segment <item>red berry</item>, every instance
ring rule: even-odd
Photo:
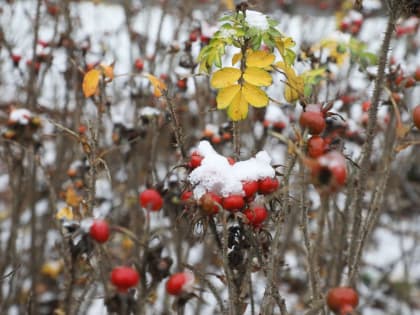
[[[416,81],[420,81],[420,68],[417,68],[414,74],[414,77]]]
[[[86,133],[87,129],[87,126],[83,124],[82,124],[78,127],[78,131],[81,135],[82,134]]]
[[[200,41],[204,44],[208,44],[210,40],[210,37],[203,35],[200,36]]]
[[[306,111],[301,114],[299,122],[302,128],[307,128],[310,134],[315,135],[317,135],[323,132],[326,126],[326,123],[323,114],[320,112]]]
[[[92,238],[99,243],[105,243],[109,238],[110,232],[108,223],[104,220],[99,219],[94,221],[90,228],[89,233],[91,237]]]
[[[258,184],[259,188],[258,186],[259,193],[266,195],[266,194],[270,194],[277,190],[278,186],[279,188],[279,183],[276,177],[273,178],[267,177],[266,178],[259,180]]]
[[[221,137],[218,135],[213,135],[210,140],[212,144],[220,144],[222,141]]]
[[[189,36],[189,41],[193,42],[197,41],[198,37],[198,35],[197,31],[192,31]]]
[[[363,23],[363,19],[360,18],[352,21],[353,24],[358,26],[361,27]]]
[[[344,105],[348,105],[354,102],[355,100],[355,98],[353,96],[349,95],[342,95],[340,98],[341,102],[342,101]],[[308,110],[309,109],[305,110],[308,111]]]
[[[362,108],[363,112],[368,112],[371,106],[371,102],[370,101],[366,101],[362,103]]]
[[[113,285],[117,287],[117,289],[121,292],[127,292],[128,289],[137,285],[139,281],[139,276],[138,272],[134,269],[130,267],[122,266],[118,267],[116,267],[112,270],[111,277],[111,281]]]
[[[350,26],[349,22],[345,21],[342,21],[340,24],[339,29],[343,32],[347,31],[348,30]]]
[[[249,200],[251,199],[252,200],[254,196],[258,191],[259,187],[259,185],[257,181],[246,181],[245,183],[244,181],[242,188],[245,194],[246,199]]]
[[[312,165],[312,175],[316,182],[319,186],[326,187],[334,191],[344,185],[346,181],[347,175],[346,161],[344,157],[340,152],[336,151],[331,151],[319,157],[314,165]]]
[[[234,165],[236,163],[235,159],[231,157],[227,157],[228,162],[230,165]]]
[[[344,309],[349,309],[350,306],[353,310],[358,304],[358,296],[357,292],[353,289],[349,287],[337,287],[329,290],[327,296],[327,305],[332,311],[336,313],[340,313]]]
[[[214,214],[218,213],[219,209],[219,208],[222,204],[222,198],[218,195],[212,192],[209,192],[205,194],[200,198],[200,205],[203,210],[207,213],[210,214]]]
[[[416,85],[416,81],[415,78],[411,77],[408,77],[405,83],[405,88],[410,88]]]
[[[142,71],[144,68],[144,62],[141,58],[137,58],[135,61],[135,67],[138,71]]]
[[[202,156],[197,152],[193,152],[190,158],[188,165],[191,169],[194,169],[200,166],[201,166],[202,160],[205,158]]]
[[[403,74],[401,74],[397,76],[395,80],[395,84],[398,85],[402,84],[401,83],[404,79],[404,78]]]
[[[308,140],[307,147],[307,151],[309,156],[313,158],[317,158],[324,154],[326,144],[323,138],[319,136],[314,135]]]
[[[420,129],[420,105],[418,105],[414,108],[413,113],[413,121],[415,126],[419,129]]]
[[[350,33],[354,35],[358,34],[360,32],[361,26],[357,24],[352,24],[350,29]]]
[[[222,204],[224,209],[233,212],[239,211],[241,209],[245,206],[245,201],[242,195],[232,195],[223,199]]]
[[[176,273],[170,276],[166,284],[166,291],[171,295],[179,295],[183,293],[189,293],[192,291],[194,282],[195,281],[194,276],[192,273],[188,272],[179,272],[181,273]]]
[[[273,125],[273,130],[279,132],[281,132],[286,126],[286,124],[284,122],[280,121],[276,122],[274,122]]]
[[[13,54],[12,53],[11,58],[15,66],[17,66],[19,63],[22,57],[20,56],[22,55]]]
[[[57,5],[53,4],[51,4],[47,6],[47,11],[50,15],[55,16],[59,13],[60,9]]]
[[[184,191],[181,195],[180,199],[185,202],[187,201],[193,197],[193,193],[190,191]]]
[[[177,84],[176,82],[177,87],[181,90],[186,90],[187,88],[187,79],[185,78],[183,79],[178,79]]]
[[[256,206],[256,207],[249,209],[247,209],[243,212],[249,221],[250,224],[256,227],[260,226],[266,219],[268,216],[268,212],[265,207],[261,206]]]
[[[163,200],[159,192],[154,189],[147,189],[141,193],[139,197],[140,203],[142,207],[148,210],[154,211],[158,211],[162,208],[163,204]]]

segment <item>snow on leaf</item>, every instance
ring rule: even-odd
[[[266,71],[260,68],[254,67],[247,67],[245,71],[243,77],[245,81],[251,84],[258,86],[268,86],[272,84],[272,78],[270,74]]]
[[[84,76],[82,87],[84,94],[86,98],[90,97],[96,94],[97,93],[100,77],[100,71],[96,69],[91,69],[93,70],[88,71]]]
[[[228,109],[227,113],[230,118],[234,121],[242,120],[246,118],[248,114],[248,103],[246,99],[245,98],[244,93],[240,92],[238,93],[237,93]]]
[[[163,92],[166,91],[167,87],[165,83],[161,80],[154,76],[150,74],[146,74],[146,76],[151,83],[153,87],[153,93],[155,97],[159,97],[162,96]]]
[[[266,106],[268,103],[268,97],[266,93],[256,86],[248,83],[244,83],[242,90],[242,94],[243,93],[245,98],[252,106],[257,107],[257,108]]]
[[[216,99],[217,103],[217,108],[220,109],[224,109],[231,104],[233,100],[240,90],[240,85],[238,84],[234,84],[236,85],[232,85],[225,88],[220,89],[220,91],[219,91]]]
[[[275,58],[274,54],[271,53],[266,51],[252,51],[248,54],[247,58],[246,63],[248,67],[253,67],[264,68],[269,66],[274,62]]]
[[[233,85],[237,82],[241,75],[241,71],[239,69],[230,67],[226,67],[219,70],[214,73],[211,79],[211,86],[214,88],[224,88]]]

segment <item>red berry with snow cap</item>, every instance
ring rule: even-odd
[[[278,179],[274,177],[274,178],[267,177],[260,180],[259,179],[258,186],[258,192],[264,195],[270,194],[274,192],[278,189],[279,185]]]
[[[92,239],[93,239],[99,243],[104,243],[108,240],[110,235],[110,231],[108,223],[104,220],[99,219],[94,221],[90,228],[89,233]]]
[[[243,183],[242,188],[245,194],[246,199],[248,200],[252,200],[257,192],[258,192],[259,186],[258,182],[256,181],[247,181]]]
[[[357,307],[359,300],[357,292],[353,288],[347,287],[337,287],[329,290],[327,296],[327,304],[330,309],[336,314],[345,315],[351,314],[352,311]]]
[[[140,203],[142,207],[148,210],[154,211],[158,211],[162,208],[163,204],[163,200],[160,194],[157,190],[153,189],[147,189],[141,193],[139,197]]]
[[[336,151],[331,151],[319,157],[311,166],[312,175],[316,185],[318,185],[322,188],[329,188],[329,190],[334,191],[342,187],[345,183],[347,178],[347,174],[346,161],[344,156],[340,152]]]
[[[114,286],[116,286],[119,291],[125,293],[130,288],[135,287],[138,283],[140,278],[138,272],[134,269],[130,267],[124,266],[119,266],[121,267],[116,267],[112,270],[111,277],[111,281]]]
[[[232,195],[231,196],[225,197],[222,202],[223,208],[229,211],[234,212],[241,210],[245,205],[245,201],[242,195]]]
[[[188,164],[191,169],[194,169],[200,166],[201,166],[202,161],[204,158],[197,152],[193,152],[190,158],[190,160]]]
[[[166,290],[168,294],[178,296],[185,293],[190,293],[192,292],[195,279],[194,276],[191,272],[179,272],[181,273],[176,273],[170,276],[166,284]]]

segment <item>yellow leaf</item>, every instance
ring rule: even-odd
[[[61,271],[63,266],[62,261],[51,261],[44,263],[41,268],[41,274],[49,277],[53,279],[57,278]]]
[[[292,38],[288,37],[280,37],[282,38],[278,38],[275,40],[276,46],[282,56],[284,55],[285,51],[287,48],[291,48],[295,46],[295,43]]]
[[[100,66],[103,72],[104,76],[112,81],[114,78],[114,72],[113,65],[109,65],[101,64]]]
[[[275,58],[274,54],[271,53],[266,51],[252,51],[248,54],[247,58],[246,63],[248,67],[253,67],[264,68],[269,66],[274,62]]]
[[[252,67],[248,67],[245,71],[243,77],[245,81],[251,84],[258,86],[268,86],[272,84],[272,78],[270,74],[266,71],[260,68]]]
[[[237,82],[241,75],[241,71],[239,69],[231,67],[227,67],[219,70],[214,73],[212,77],[210,82],[212,87],[215,88],[224,88],[233,85]]]
[[[56,219],[61,220],[63,219],[68,220],[73,220],[74,216],[71,208],[69,207],[62,207],[56,214]]]
[[[240,90],[240,88],[241,88],[239,84],[235,84],[219,90],[216,100],[218,109],[224,109],[231,104],[233,100]]]
[[[234,10],[235,8],[235,4],[234,0],[222,0],[223,3],[228,10]]]
[[[165,83],[161,80],[154,76],[150,74],[146,74],[147,77],[153,86],[154,90],[153,92],[154,96],[158,97],[162,96],[163,92],[166,91],[167,87]]]
[[[293,68],[289,66],[283,62],[279,62],[274,65],[284,71],[284,73],[287,79],[287,82],[284,91],[284,96],[287,102],[293,102],[299,99],[299,97],[303,94],[304,90],[304,81],[303,77],[299,76],[297,76]]]
[[[76,191],[71,187],[69,187],[66,192],[66,203],[70,206],[74,207],[78,207],[82,199],[82,197],[78,195]]]
[[[267,94],[259,88],[258,87],[248,83],[244,83],[242,90],[242,92],[247,102],[248,102],[253,106],[259,108],[259,107],[263,107],[267,105],[269,100]]]
[[[228,116],[234,121],[242,120],[246,118],[248,113],[248,103],[246,99],[245,98],[244,93],[241,92],[237,93],[227,111]]]
[[[100,71],[96,70],[97,69],[93,69],[89,71],[84,75],[84,77],[82,87],[84,94],[86,98],[93,96],[97,92],[99,83],[100,75]]]
[[[121,244],[123,248],[123,249],[128,250],[132,249],[134,247],[134,243],[130,238],[126,237],[124,237],[121,242]]]
[[[55,308],[53,315],[66,315],[63,309],[59,308],[57,308],[56,310]]]
[[[242,59],[242,53],[239,52],[239,53],[234,54],[232,58],[232,65],[234,65],[239,61]]]

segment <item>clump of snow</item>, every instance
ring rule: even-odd
[[[147,107],[143,107],[140,111],[140,115],[143,116],[158,116],[160,114],[160,110],[149,106],[145,106]]]
[[[258,180],[267,177],[275,177],[275,172],[271,165],[271,158],[266,151],[261,151],[253,158],[243,161],[239,161],[232,165],[228,162],[227,158],[217,153],[213,148],[208,141],[201,141],[196,151],[204,157],[200,166],[192,171],[188,178],[194,187],[193,193],[195,198],[198,199],[207,192],[213,192],[224,197],[234,194],[238,194],[243,195],[242,185],[244,181]]]
[[[245,20],[248,24],[251,27],[256,28],[263,31],[268,29],[269,28],[269,24],[267,18],[267,16],[260,12],[251,10],[247,10],[246,12],[246,16]]]
[[[265,120],[267,120],[271,122],[283,122],[286,124],[288,121],[288,119],[281,108],[278,106],[273,104],[269,104],[267,107],[265,116]]]
[[[14,109],[10,112],[9,119],[12,122],[16,122],[22,125],[24,125],[28,124],[32,116],[32,114],[28,109],[22,108],[20,109]]]

